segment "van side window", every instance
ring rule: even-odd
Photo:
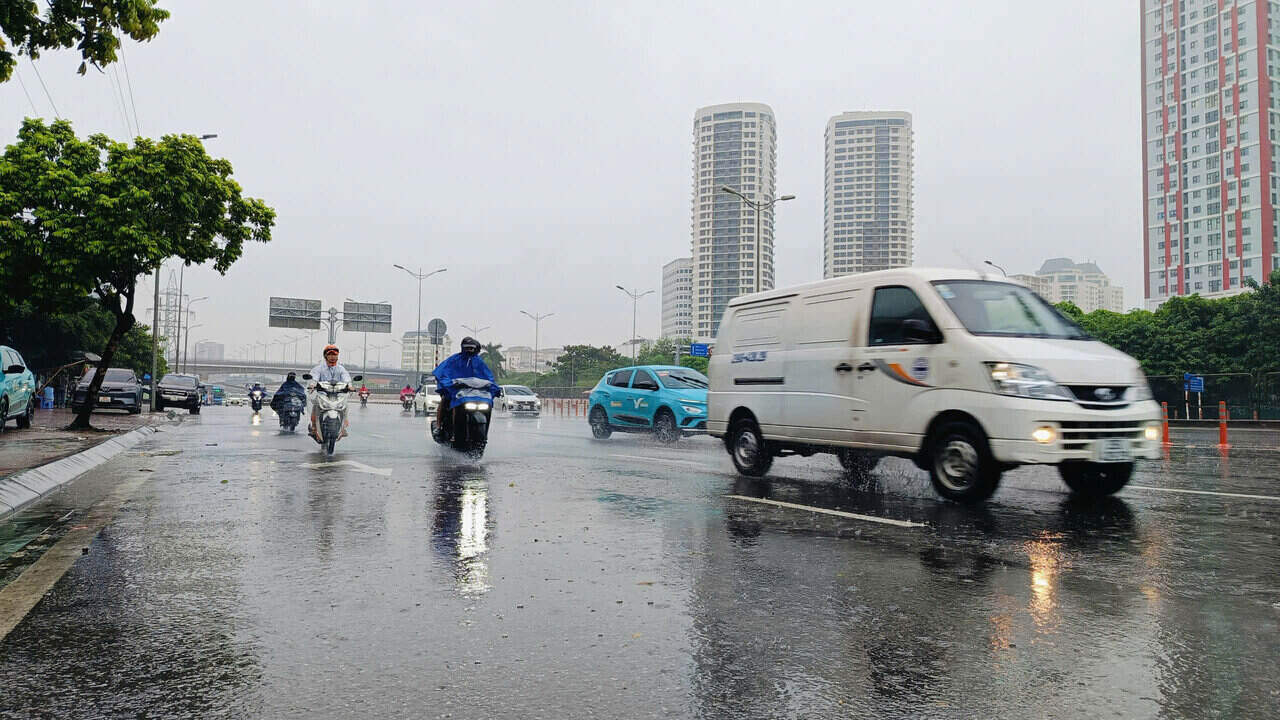
[[[914,291],[909,288],[900,286],[876,288],[871,312],[869,334],[869,346],[919,344],[919,341],[906,341],[903,332],[903,322],[909,319],[922,320],[929,328],[936,329],[935,324]]]
[[[609,379],[608,383],[610,386],[627,388],[634,371],[628,370],[616,371]]]

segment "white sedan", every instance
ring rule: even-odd
[[[426,416],[429,418],[437,412],[440,396],[437,394],[435,385],[426,385],[422,390],[415,395],[414,402],[414,416]]]
[[[541,409],[541,400],[528,386],[516,385],[502,385],[503,395],[498,401],[500,409],[513,414],[539,416]]]

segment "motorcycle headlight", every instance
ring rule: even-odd
[[[1074,399],[1069,391],[1056,383],[1046,371],[1033,366],[1002,362],[985,362],[994,391],[1000,394],[1035,399],[1069,401]]]
[[[685,405],[681,405],[682,409],[689,414],[700,414],[704,412],[704,408],[699,406]]]

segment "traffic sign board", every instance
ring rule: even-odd
[[[1184,376],[1184,390],[1197,393],[1204,392],[1204,376],[1187,373]]]
[[[689,354],[693,357],[709,357],[709,345],[705,343],[691,343],[689,347]]]
[[[391,304],[345,302],[343,312],[343,330],[353,332],[391,333],[392,309]]]
[[[322,316],[322,304],[320,300],[278,297],[269,297],[269,327],[278,327],[313,330],[321,328]]]
[[[436,318],[430,321],[427,328],[431,344],[435,345],[439,345],[443,343],[444,336],[447,331],[447,326],[444,320]]]

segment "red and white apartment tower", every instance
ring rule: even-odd
[[[1142,18],[1143,157],[1145,298],[1150,309],[1176,295],[1224,296],[1242,291],[1246,277],[1263,283],[1280,264],[1276,224],[1277,190],[1275,141],[1277,136],[1280,56],[1275,27],[1280,20],[1280,3],[1250,0],[1139,0]]]

